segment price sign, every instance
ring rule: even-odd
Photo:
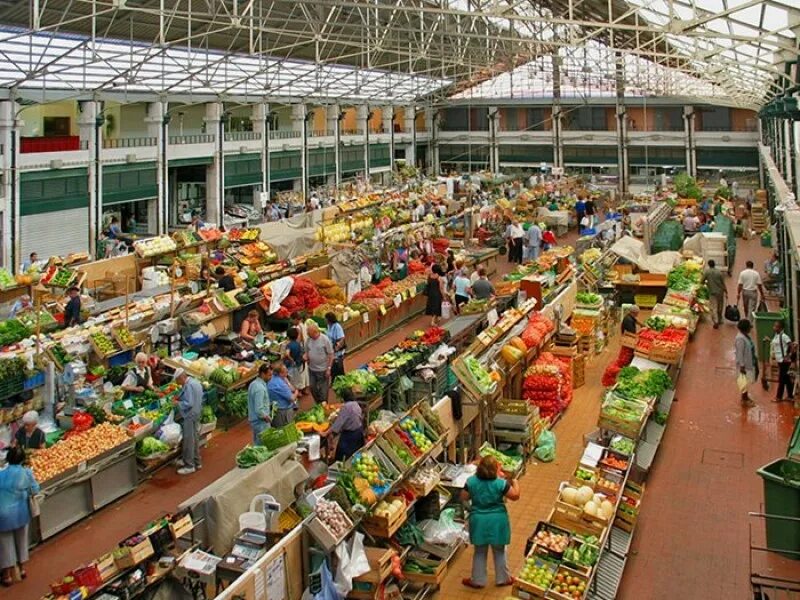
[[[365,311],[365,312],[362,313],[362,322],[365,324],[369,323],[370,319],[369,318],[369,313]]]
[[[85,472],[87,468],[87,464],[86,461],[84,461],[78,464],[77,471],[80,473]]]
[[[402,302],[402,299],[400,294],[399,294],[395,296],[393,302],[395,307],[398,308]]]
[[[492,309],[487,313],[487,317],[488,323],[490,327],[494,326],[498,321],[499,317],[496,309]]]
[[[415,298],[416,294],[416,288],[411,288],[408,290],[411,298]]]
[[[382,304],[379,308],[381,315],[385,316],[387,313],[388,312],[385,306],[383,305]]]
[[[126,409],[132,409],[133,407],[133,402],[129,399],[123,401],[123,407]]]
[[[350,314],[349,312],[344,312],[342,315],[342,321],[345,322],[349,320]]]

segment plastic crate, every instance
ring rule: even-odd
[[[270,450],[276,450],[282,447],[298,441],[302,438],[302,434],[293,423],[281,428],[270,428],[261,433],[260,439],[263,446]]]
[[[110,367],[119,366],[123,366],[128,364],[133,361],[134,354],[133,349],[113,355],[108,358],[108,364]]]
[[[45,385],[45,375],[43,371],[40,371],[31,377],[26,379],[23,384],[23,390],[25,391],[33,389]]]
[[[0,400],[4,400],[20,394],[24,389],[24,380],[21,378],[17,378],[13,379],[7,379],[1,382],[0,383]]]

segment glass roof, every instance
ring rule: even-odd
[[[277,98],[345,99],[355,101],[377,100],[400,103],[426,96],[450,84],[449,80],[404,73],[364,69],[340,65],[219,52],[170,46],[165,48],[116,40],[95,40],[75,35],[32,33],[18,30],[0,29],[0,88],[83,93],[92,92],[154,93],[238,96],[263,96]]]

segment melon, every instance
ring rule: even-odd
[[[594,491],[589,486],[583,486],[577,490],[576,502],[578,506],[585,506],[585,504],[593,500]]]

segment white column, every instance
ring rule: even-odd
[[[553,146],[553,165],[556,167],[563,167],[563,151],[562,128],[562,110],[559,104],[555,104],[552,108],[552,124]]]
[[[262,180],[261,185],[262,193],[270,194],[271,180],[271,167],[269,155],[270,144],[269,109],[269,104],[265,103],[260,103],[253,106],[253,114],[252,119],[254,132],[261,136],[260,153],[262,174],[260,175]],[[261,206],[259,202],[257,206]]]
[[[410,133],[412,137],[411,143],[406,152],[406,163],[410,166],[416,166],[416,107],[413,105],[407,105],[404,110],[404,133]]]
[[[787,118],[783,118],[782,121],[785,165],[784,176],[786,182],[789,188],[792,189],[794,181],[794,177],[793,150],[792,146],[793,142],[793,122]]]
[[[489,168],[492,173],[499,173],[499,151],[498,142],[499,120],[499,108],[490,106],[488,109],[489,145]]]
[[[616,109],[617,144],[618,148],[619,191],[622,194],[628,191],[630,175],[630,170],[628,150],[627,114],[625,105],[618,105]]]
[[[294,189],[299,189],[304,203],[308,196],[308,135],[307,118],[309,114],[307,105],[303,104],[297,104],[292,106],[292,120],[293,130],[300,133],[301,143],[301,180],[299,188],[295,184]]]
[[[102,140],[101,131],[104,120],[101,103],[94,101],[79,102],[79,116],[78,121],[80,142],[88,148],[89,161],[88,166],[88,184],[89,206],[88,223],[89,251],[91,256],[97,256],[97,243],[100,231],[103,225],[102,220],[103,207],[102,194]]]
[[[223,121],[224,106],[219,101],[205,104],[206,114],[204,119],[207,133],[215,136],[215,150],[212,164],[207,167],[206,183],[207,191],[205,221],[219,226],[223,225],[225,192],[224,187],[224,142]]]
[[[334,139],[334,160],[335,166],[333,183],[338,188],[340,186],[342,177],[341,164],[341,122],[343,115],[340,105],[335,104],[326,106],[326,135],[332,135]]]
[[[694,178],[696,175],[696,151],[695,128],[696,119],[695,116],[695,111],[693,106],[685,106],[683,109],[685,142],[686,160],[686,173]]]
[[[12,100],[0,101],[0,143],[4,150],[0,159],[2,166],[2,196],[0,203],[2,210],[2,265],[12,273],[16,272],[22,261],[20,254],[20,239],[19,235],[20,227],[19,178],[17,166],[17,160],[19,153],[18,131],[23,122],[17,120],[16,109],[16,103]]]
[[[389,135],[390,171],[394,172],[394,157],[395,149],[394,126],[394,106],[388,105],[381,108],[382,124],[383,132]]]
[[[170,196],[168,174],[168,152],[169,142],[168,105],[166,101],[157,101],[149,104],[145,120],[149,136],[157,139],[157,184],[158,194],[154,216],[149,210],[148,219],[150,229],[159,235],[167,234],[169,222],[168,208]]]
[[[364,162],[364,171],[365,179],[369,181],[370,171],[370,158],[369,154],[370,134],[369,128],[370,110],[368,105],[360,105],[356,107],[357,113],[357,128],[363,130],[364,148],[363,160]]]

